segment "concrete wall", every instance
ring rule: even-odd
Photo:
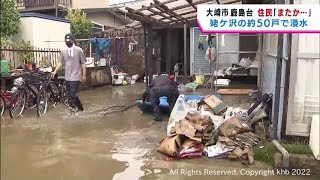
[[[72,0],[72,8],[78,9],[82,9],[99,8],[104,8],[108,7],[109,3],[109,0]]]
[[[65,34],[70,32],[70,23],[62,22],[51,20],[35,17],[22,17],[21,20],[20,30],[18,34],[14,36],[14,40],[19,41],[23,40],[26,41],[30,41],[33,46],[43,48],[61,48],[59,49],[65,48],[64,38]],[[61,42],[53,42],[49,43],[44,41],[63,41]]]

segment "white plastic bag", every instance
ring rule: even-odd
[[[174,107],[170,115],[170,117],[168,123],[167,130],[167,134],[169,137],[172,127],[176,126],[175,125],[177,121],[178,122],[183,119],[184,119],[188,111],[188,109],[186,105],[184,95],[180,95],[176,102]]]
[[[242,58],[240,61],[239,65],[243,67],[248,68],[252,63],[252,61],[248,58]]]
[[[209,47],[206,52],[205,57],[206,60],[210,62],[212,62],[216,60],[216,49],[212,47],[211,48]],[[209,59],[209,53],[211,50],[211,56]]]

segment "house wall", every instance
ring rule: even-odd
[[[272,94],[273,96],[272,116],[271,117],[272,122],[278,121],[278,126],[272,126],[272,129],[277,129],[278,134],[277,135],[279,139],[281,137],[280,133],[281,133],[284,109],[284,105],[285,97],[284,98],[286,79],[286,68],[289,64],[288,63],[288,59],[289,53],[288,48],[290,48],[288,41],[288,34],[284,34],[283,41],[283,58],[281,62],[281,77],[279,107],[275,107],[275,103],[276,83],[277,53],[279,47],[278,44],[278,34],[263,34],[263,52],[261,72],[261,89],[262,93]],[[275,119],[275,113],[278,112],[278,119]]]
[[[20,29],[18,34],[14,36],[14,40],[17,41],[30,41],[33,46],[43,48],[58,48],[60,49],[65,48],[64,38],[65,34],[70,32],[70,23],[51,20],[35,17],[22,17],[21,19],[21,23],[19,29]],[[49,43],[44,41],[62,41],[60,42],[51,42]]]
[[[122,26],[128,24],[111,14],[107,12],[86,12],[87,14],[87,18],[91,21],[107,26],[112,27],[117,27]]]
[[[109,0],[72,0],[72,8],[78,9],[82,9],[97,8],[104,8],[108,7],[109,3]]]
[[[278,110],[273,106],[272,121],[278,121],[278,126],[272,128],[278,128],[278,133],[280,133],[283,119],[283,114],[287,113],[286,122],[286,135],[303,136],[309,136],[311,121],[311,116],[314,114],[319,114],[319,91],[320,93],[319,84],[319,65],[320,55],[319,44],[320,34],[292,34],[292,42],[290,46],[288,43],[287,34],[284,34],[283,47],[283,55],[281,75],[280,96],[280,106]],[[261,83],[262,81],[261,89],[263,93],[268,93],[275,94],[276,82],[277,55],[278,43],[278,34],[265,34],[263,40],[263,54]],[[287,112],[283,112],[285,103],[284,90],[286,81],[289,81],[289,99]],[[296,0],[294,4],[320,4],[320,0]],[[290,66],[290,79],[286,79],[285,75],[287,66]],[[274,119],[274,111],[279,111],[279,119]],[[289,64],[288,58],[289,54],[291,57],[291,64]],[[288,49],[291,49],[291,56],[288,52]],[[275,102],[275,97],[273,97],[273,102]]]
[[[311,124],[312,116],[316,114],[319,115],[319,106],[320,90],[319,86],[320,56],[320,34],[293,34],[291,67],[290,78],[289,97],[287,119],[286,135],[305,136],[309,136]],[[316,4],[320,5],[320,0],[297,0],[293,3],[298,4]]]

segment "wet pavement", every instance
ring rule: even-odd
[[[85,111],[71,116],[66,106],[60,105],[56,108],[50,108],[45,116],[38,119],[32,109],[26,112],[23,117],[11,120],[6,116],[2,119],[1,132],[1,180],[124,180],[171,179],[175,180],[190,179],[216,179],[227,180],[231,179],[244,180],[257,179],[259,174],[259,179],[269,179],[271,175],[273,180],[300,180],[302,177],[288,176],[273,176],[270,167],[257,162],[252,166],[244,166],[238,161],[219,160],[209,159],[205,157],[191,160],[166,161],[165,157],[156,152],[159,142],[166,135],[166,122],[154,122],[151,115],[144,114],[135,107],[123,112],[104,116],[104,110],[108,105],[115,104],[129,105],[142,94],[144,84],[137,84],[133,86],[117,87],[105,87],[83,91],[79,94],[85,107]],[[236,102],[246,107],[250,106],[250,102],[244,98],[237,98]],[[226,170],[231,170],[234,175],[215,175],[216,171],[222,173]],[[225,97],[224,101],[233,103],[232,98]],[[251,174],[256,173],[251,176],[241,176],[241,174]],[[313,179],[304,176],[304,180]]]

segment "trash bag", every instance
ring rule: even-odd
[[[216,59],[216,55],[217,53],[215,48],[211,47],[212,48],[209,47],[206,52],[205,56],[205,60],[209,61],[209,63],[211,63],[215,61]]]
[[[210,117],[213,122],[215,130],[216,129],[222,124],[223,124],[224,120],[225,119],[221,116],[218,116],[214,115],[212,111],[210,111],[204,110],[206,109],[202,106],[200,110],[201,115],[207,116],[211,116]]]
[[[250,67],[250,66],[252,63],[252,61],[248,58],[242,58],[240,61],[239,65],[246,68]]]
[[[209,146],[204,149],[205,154],[209,157],[211,158],[214,157],[220,156],[229,152],[233,151],[234,149],[232,146],[231,148],[227,146],[222,143],[218,142],[217,144],[213,146]]]
[[[195,79],[196,84],[200,85],[198,86],[203,86],[205,83],[205,75],[199,74],[197,75],[196,76],[196,81]]]
[[[195,111],[198,109],[198,103],[201,101],[197,100],[190,100],[186,102],[186,107],[187,105],[188,109]]]
[[[180,95],[173,108],[169,118],[167,129],[167,136],[170,136],[171,129],[175,126],[176,122],[180,121],[182,118],[179,116],[185,116],[189,110],[184,101],[184,96],[182,95]],[[182,98],[183,100],[183,102],[178,99]],[[185,114],[183,115],[178,115],[180,114]],[[179,108],[179,113],[178,111]]]
[[[193,92],[197,90],[195,89],[199,86],[198,85],[197,83],[188,83],[184,85],[179,85],[178,89],[180,90],[178,91],[185,92]]]
[[[182,146],[184,148],[180,151],[179,156],[181,158],[192,158],[201,157],[203,153],[204,145],[201,143],[191,140],[190,141],[189,139],[185,141]]]

